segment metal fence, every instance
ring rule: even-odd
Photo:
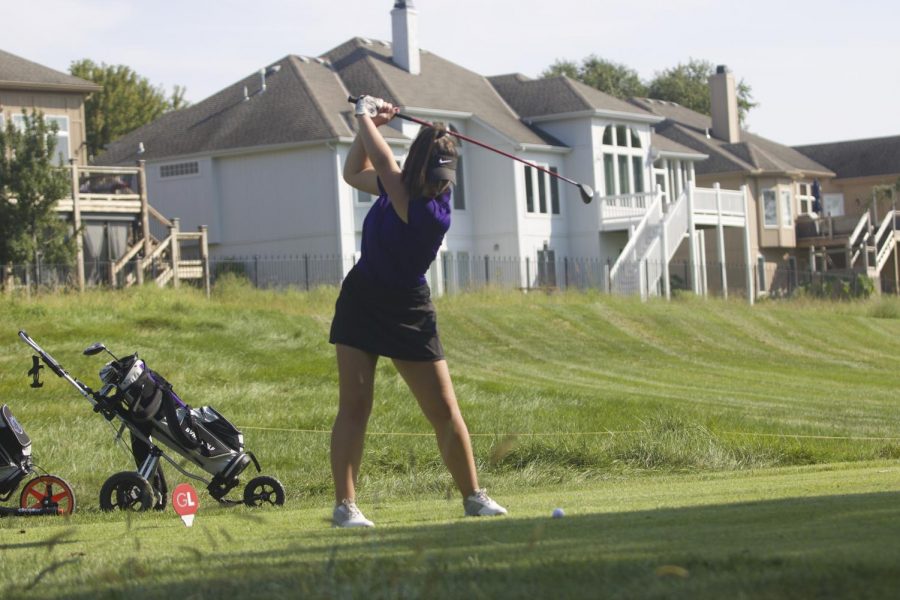
[[[786,297],[802,294],[833,298],[847,298],[867,296],[879,287],[881,292],[896,293],[896,283],[890,278],[874,282],[863,275],[851,272],[813,272],[795,269],[795,263],[789,262],[764,269],[758,265],[710,262],[697,264],[693,269],[688,262],[672,261],[668,264],[668,287],[665,282],[663,265],[644,260],[619,270],[615,286],[611,285],[610,275],[613,259],[557,257],[545,255],[538,258],[471,256],[465,253],[442,253],[426,275],[434,295],[456,294],[488,288],[522,290],[598,290],[602,292],[647,297],[698,291],[700,295],[747,297],[748,277],[755,296]],[[345,274],[355,263],[355,257],[302,255],[298,256],[247,256],[210,258],[210,277],[213,288],[225,278],[238,278],[257,288],[309,290],[321,286],[339,286]],[[77,289],[75,267],[40,264],[7,266],[0,269],[0,283],[5,291],[29,294]],[[122,287],[137,266],[129,264],[111,280],[110,261],[87,261],[85,268],[87,288]],[[145,279],[150,282],[155,275],[152,266]]]

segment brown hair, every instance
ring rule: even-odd
[[[443,123],[434,123],[432,127],[422,127],[411,147],[403,167],[401,177],[411,199],[430,198],[440,193],[448,184],[448,180],[432,181],[428,179],[428,171],[432,156],[439,154],[457,157],[458,153],[455,139],[447,133],[447,129]]]

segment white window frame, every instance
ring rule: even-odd
[[[601,139],[601,158],[603,165],[604,190],[606,196],[630,195],[642,193],[646,193],[647,188],[646,173],[647,169],[643,168],[644,162],[644,149],[642,145],[636,147],[632,145],[632,141],[636,139],[640,145],[640,134],[630,125],[611,123],[605,126]],[[622,157],[627,157],[627,185],[628,191],[624,191],[625,187],[622,181],[620,163]],[[606,163],[608,155],[612,156],[613,166],[612,170],[613,182],[608,182]],[[640,174],[634,171],[634,157],[639,157],[642,166]],[[618,139],[620,131],[625,131],[625,143],[620,144]],[[607,132],[611,130],[610,143],[602,142]],[[638,176],[640,180],[641,192],[634,191],[638,188]]]
[[[560,197],[560,189],[555,177],[523,164],[522,175],[525,185],[524,191],[526,195],[525,209],[526,215],[556,218],[562,216],[562,203]],[[533,164],[558,173],[560,169],[555,165],[551,165],[547,163],[533,162]],[[527,195],[528,191],[529,175],[533,199],[533,210],[528,209]],[[555,190],[559,212],[553,213],[553,199]],[[541,190],[543,190],[544,206],[542,211],[541,202]]]
[[[761,191],[761,197],[762,219],[764,228],[769,229],[774,229],[778,228],[778,219],[779,215],[778,206],[778,196],[776,188],[769,188]],[[773,222],[769,223],[769,212],[767,209],[768,200],[771,200],[771,205]]]
[[[792,190],[788,187],[781,187],[779,190],[779,201],[781,214],[780,216],[782,221],[781,226],[785,228],[790,228],[794,226],[793,205],[793,195]]]
[[[798,182],[797,187],[797,194],[799,209],[799,214],[806,214],[811,215],[815,214],[813,207],[815,198],[812,194],[812,184],[808,182]]]
[[[56,152],[57,156],[51,159],[57,161],[60,150],[64,148],[62,162],[55,163],[59,166],[67,166],[72,156],[69,130],[70,124],[68,115],[60,115],[46,114],[42,116],[46,124],[56,122],[60,124],[56,136],[57,147]],[[12,122],[19,131],[23,131],[25,116],[21,114],[14,114],[12,117]]]

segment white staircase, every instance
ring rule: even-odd
[[[873,245],[875,253],[874,264],[874,269],[876,276],[880,274],[884,268],[896,247],[900,244],[900,237],[897,230],[900,223],[900,211],[890,211],[885,217],[876,233],[874,234]]]
[[[722,226],[746,227],[746,190],[723,190],[717,186],[710,189],[689,187],[681,193],[675,202],[663,205],[661,193],[656,194],[610,271],[609,278],[609,292],[627,295],[639,295],[642,299],[661,294],[669,295],[669,264],[685,237],[692,238],[692,229],[698,225],[716,227],[721,235]],[[691,255],[696,279],[697,260],[692,250]]]

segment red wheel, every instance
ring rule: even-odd
[[[20,508],[50,508],[55,506],[60,514],[72,514],[76,508],[76,501],[71,486],[61,478],[51,475],[43,475],[30,480],[24,487],[20,496]]]

